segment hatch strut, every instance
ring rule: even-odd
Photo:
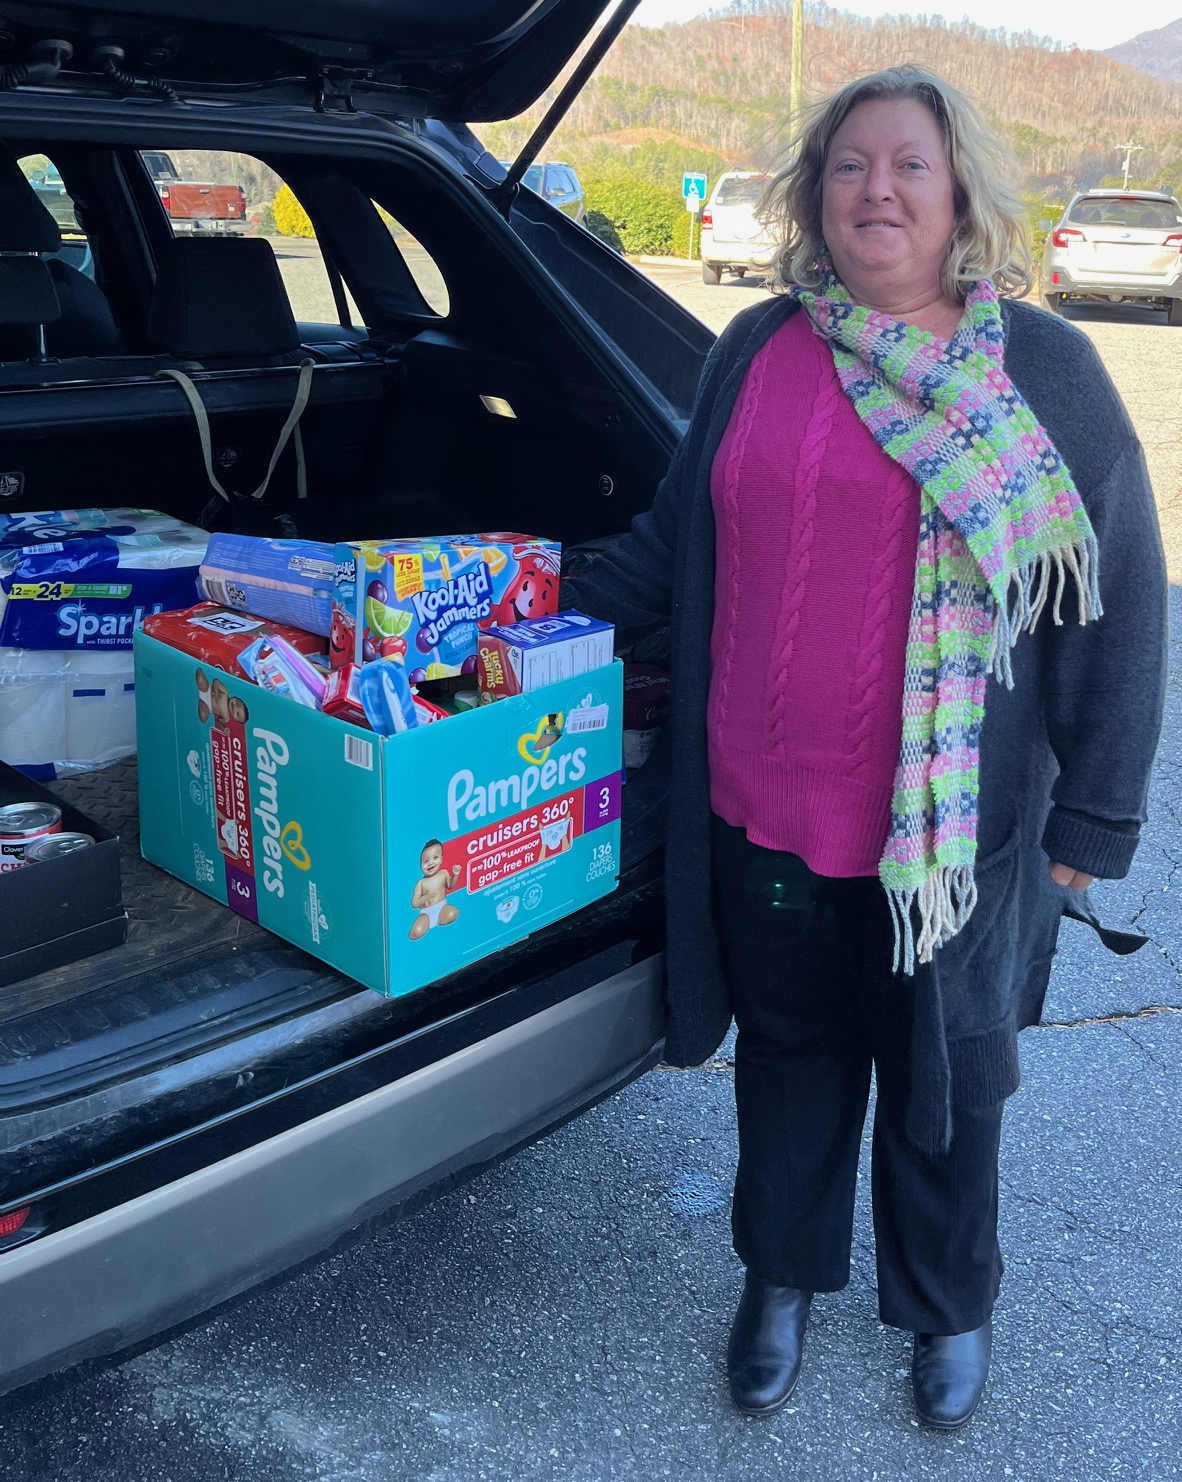
[[[496,187],[492,198],[496,207],[506,218],[521,180],[570,107],[639,5],[641,0],[621,0],[617,8],[584,55],[519,154],[505,179]]]

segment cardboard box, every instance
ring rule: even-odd
[[[0,873],[0,919],[4,924],[0,961],[0,984],[8,984],[123,943],[128,933],[128,919],[122,905],[118,838],[59,797],[0,762],[0,805],[27,801],[50,802],[62,809],[62,831],[88,833],[96,844],[69,855]]]
[[[135,641],[142,850],[146,858],[371,988],[393,996],[420,988],[612,892],[618,882],[620,828],[622,667],[619,663],[581,678],[384,739],[227,675],[225,684],[246,709],[246,720],[199,719],[195,660],[141,633]]]
[[[482,701],[498,700],[507,696],[533,692],[547,685],[588,673],[611,663],[614,649],[614,626],[579,613],[571,612],[487,630],[479,636],[477,674]]]

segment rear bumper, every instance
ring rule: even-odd
[[[1050,272],[1045,275],[1043,291],[1048,294],[1074,294],[1104,298],[1118,295],[1127,300],[1165,300],[1182,298],[1182,273],[1169,280],[1124,279],[1077,279],[1066,269],[1052,263]]]
[[[488,1162],[529,1141],[622,1086],[654,1061],[664,1034],[659,958],[652,957],[419,1071],[154,1191],[0,1256],[0,1309],[4,1314],[0,1394],[87,1359],[110,1356],[167,1330],[327,1249],[338,1237],[464,1171]]]
[[[766,243],[748,243],[717,240],[703,233],[700,255],[703,262],[726,267],[746,267],[766,271],[770,266],[776,247]]]

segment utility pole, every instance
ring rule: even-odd
[[[802,100],[802,64],[804,21],[804,0],[792,0],[792,39],[790,85],[790,136],[795,139],[801,126]]]
[[[1123,189],[1127,190],[1130,170],[1131,153],[1141,151],[1144,147],[1130,142],[1116,146],[1125,151],[1123,162]]]

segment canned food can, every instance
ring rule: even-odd
[[[39,802],[24,802],[0,806],[0,873],[14,870],[24,865],[26,848],[36,840],[62,832],[62,811],[56,805]]]
[[[94,840],[92,836],[79,832],[63,832],[38,839],[25,848],[25,863],[43,862],[69,855],[94,844]]]

